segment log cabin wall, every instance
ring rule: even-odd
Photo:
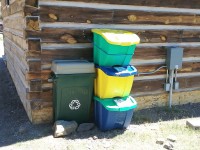
[[[200,2],[197,0],[171,0],[167,1],[137,0],[132,1],[128,0],[70,0],[66,1],[48,0],[28,0],[24,1],[14,0],[13,7],[21,3],[21,10],[11,11],[11,5],[8,9],[4,4],[3,8],[4,26],[4,37],[9,70],[30,119],[34,123],[48,122],[52,120],[52,83],[48,82],[52,60],[57,59],[83,59],[92,60],[92,37],[91,28],[105,28],[129,30],[138,34],[141,39],[141,44],[138,45],[131,63],[132,65],[136,66],[139,72],[149,72],[165,64],[166,50],[162,47],[171,46],[179,46],[184,48],[183,68],[178,71],[178,80],[180,83],[180,89],[173,94],[173,104],[182,104],[190,102],[200,102],[200,8]],[[139,105],[139,109],[157,106],[167,106],[168,94],[162,89],[165,82],[166,74],[166,69],[162,69],[154,74],[137,76],[134,82],[131,94],[135,97]],[[13,18],[20,17],[17,22],[12,22]]]

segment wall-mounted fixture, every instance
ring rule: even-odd
[[[177,73],[178,69],[181,69],[182,67],[183,50],[183,48],[177,47],[168,47],[166,48],[167,52],[166,61],[167,69],[166,84],[165,82],[164,87],[165,91],[169,91],[169,108],[171,108],[172,100],[172,95],[173,89],[176,90],[180,89],[179,88],[179,82],[177,80]]]

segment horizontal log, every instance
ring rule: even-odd
[[[141,43],[158,43],[177,42],[200,42],[200,38],[199,37],[200,31],[189,31],[185,30],[179,31],[162,30],[158,31],[152,30],[146,30],[142,29],[144,30],[128,30],[130,31],[137,34],[140,37]],[[61,38],[61,37],[65,35],[69,35],[73,37],[77,42],[78,43],[87,43],[92,41],[93,40],[93,36],[91,30],[89,29],[74,29],[68,28],[70,29],[56,28],[43,28],[42,30],[37,32],[31,31],[26,31],[26,37],[39,38],[41,38],[42,42],[53,43],[66,43],[66,41]]]
[[[154,8],[141,9],[141,7],[138,7],[138,9],[129,10],[128,7],[119,6],[116,10],[112,6],[114,5],[106,5],[101,7],[103,8],[99,8],[99,5],[92,5],[95,6],[91,8],[87,8],[87,6],[92,6],[88,4],[86,7],[80,7],[80,5],[69,6],[63,7],[57,6],[59,7],[53,6],[41,6],[39,10],[39,12],[40,18],[42,22],[73,22],[82,23],[105,24],[151,24],[156,25],[154,24],[173,25],[199,25],[200,23],[200,11],[194,10],[193,13],[185,12],[180,13],[178,9],[175,13],[174,11],[170,12],[170,9],[166,9],[169,11],[167,12],[163,12],[159,11],[158,12],[159,8],[156,8],[153,12]],[[166,10],[163,7],[162,11]],[[97,8],[95,7],[98,6]],[[124,8],[123,10],[121,9]],[[62,12],[64,13],[59,13]]]
[[[24,54],[25,56],[25,52],[10,40],[8,38],[4,38],[4,45],[5,49],[9,54],[11,58],[12,56],[12,60],[16,60],[18,63],[22,72],[25,74],[26,70],[27,70],[28,66],[25,59]]]
[[[169,94],[167,93],[162,93],[164,94],[155,95],[143,96],[139,97],[137,96],[131,95],[134,96],[137,102],[138,106],[136,110],[136,111],[138,110],[150,108],[157,107],[165,107],[169,106],[168,100],[169,98]],[[200,91],[198,90],[187,89],[187,91],[179,92],[174,92],[172,96],[172,105],[181,105],[191,103],[199,103],[200,101],[199,97]]]
[[[17,46],[24,50],[27,50],[28,48],[27,43],[25,39],[19,36],[12,34],[12,33],[5,30],[3,31],[4,37],[6,37],[10,40],[14,42]]]
[[[75,3],[77,6],[82,4],[83,6],[82,2],[88,2],[84,4],[86,5],[84,6],[91,6],[87,3],[98,3],[115,4],[130,5],[147,6],[164,7],[169,7],[186,8],[200,8],[198,0],[189,0],[191,1],[183,0],[175,0],[171,1],[155,0],[157,1],[147,0],[143,1],[139,0],[129,1],[131,0],[66,0],[62,1],[58,0],[40,0],[39,3],[39,5],[44,5],[44,2],[46,6],[47,4],[51,5],[54,5],[59,4],[63,6],[64,4],[62,3],[66,3],[66,5],[69,4],[67,5],[71,4],[71,5]],[[101,4],[96,4],[97,6]],[[80,3],[77,3],[78,2]]]
[[[179,69],[178,73],[189,73],[196,72],[196,73],[200,72],[200,62],[184,62],[182,68],[183,69]],[[161,66],[160,64],[155,64],[151,65],[147,65],[135,66],[137,69],[139,73],[146,73],[151,72],[155,70]],[[165,74],[164,75],[166,74],[166,68],[162,68],[164,69],[161,69],[155,73],[154,74],[146,75],[145,76]],[[145,75],[140,75],[143,76]]]
[[[27,72],[26,75],[26,80],[40,79],[43,80],[48,80],[50,77],[51,70],[43,70],[40,72]]]
[[[3,31],[4,33],[5,31],[8,32],[12,33],[12,34],[20,37],[24,39],[25,37],[25,32],[23,31],[10,28],[8,28],[4,26]]]
[[[84,57],[90,60],[94,59],[93,58],[92,53],[93,53],[92,46],[91,44],[54,44],[44,43],[41,45],[42,47],[43,54],[56,56],[57,55],[61,58],[60,56],[64,55],[68,55],[68,53],[69,51],[72,56],[74,52],[78,57],[79,55],[80,54],[76,54],[79,50],[80,52],[84,52],[83,56],[86,55],[89,57]],[[156,48],[152,48],[146,47],[146,48],[142,46],[144,44],[139,44],[136,49],[133,57],[132,64],[163,64],[165,61],[166,54],[166,50],[164,48],[153,46]],[[188,62],[198,62],[200,55],[199,47],[193,47],[195,48],[188,47],[188,45],[186,42],[184,45],[180,43],[180,46],[184,48],[184,57],[183,61]],[[144,61],[144,59],[147,60],[149,61]],[[74,50],[75,51],[70,51],[70,50]],[[152,44],[150,45],[155,45],[153,44]]]
[[[53,95],[53,91],[51,90],[47,91],[37,92],[28,92],[27,95],[27,99],[31,100],[36,99],[40,99],[44,101],[52,101],[53,100],[53,96],[51,95]]]
[[[163,93],[164,89],[164,87],[165,79],[157,79],[153,80],[140,80],[136,81],[133,83],[133,87],[131,93],[137,95],[147,95],[144,93],[149,93],[147,94],[154,93]],[[185,89],[193,88],[198,89],[200,89],[200,77],[198,76],[196,77],[182,77],[178,78],[178,82],[180,83],[180,89],[178,90],[179,92]]]
[[[92,50],[90,49],[91,50],[85,49],[65,49],[64,51],[62,50],[53,50],[51,51],[43,49],[42,52],[41,56],[42,62],[51,62],[53,60],[58,59],[56,60],[61,59],[71,59],[69,60],[76,59],[84,59],[93,61],[92,60]]]
[[[148,76],[136,75],[134,79],[136,81],[137,81],[144,80],[142,81],[147,80],[145,81],[151,80],[162,79],[166,79],[167,75],[166,74],[162,74],[160,75],[156,75]],[[177,78],[178,76],[178,78],[181,77],[179,78],[192,77],[196,77],[200,76],[200,73],[198,72],[196,72],[192,73],[194,72],[188,73],[190,72],[186,73],[179,73],[180,70],[178,70]]]
[[[10,64],[10,62],[7,62],[7,66],[9,71],[14,83],[18,94],[25,109],[30,120],[32,118],[31,115],[30,107],[30,103],[27,101],[26,96],[26,87],[24,87],[24,86],[15,70],[13,66],[13,65]]]
[[[2,5],[2,10],[1,8],[2,12],[1,10],[2,14],[2,18],[3,17],[9,16],[23,10],[23,8],[25,4],[24,0],[16,0],[12,3],[10,3],[9,7],[6,6],[5,1],[1,3]]]
[[[131,92],[132,95],[138,96],[151,95],[157,93],[155,94],[167,93],[164,91],[164,87],[165,79],[164,78],[162,79],[141,80],[138,80],[134,81],[133,86]],[[189,89],[194,90],[200,89],[200,76],[192,77],[185,76],[187,77],[180,77],[179,76],[178,81],[180,85],[180,89],[178,90],[175,91],[178,92],[184,91]],[[43,89],[47,89],[51,90],[53,86],[53,84],[51,83],[46,82],[48,81],[43,81],[42,87]]]
[[[9,16],[3,18],[3,23],[4,27],[9,28],[16,30],[23,31],[25,28],[25,22],[24,24],[25,20],[24,17],[24,13],[25,12],[22,11],[18,12]]]
[[[110,28],[115,29],[132,30],[174,30],[172,31],[176,30],[180,31],[181,30],[200,30],[200,27],[198,26],[193,26],[175,25],[177,26],[171,25],[145,25],[135,24],[131,25],[117,24],[94,24],[84,23],[78,24],[78,23],[60,22],[51,22],[45,23],[47,22],[41,22],[40,24],[40,28],[62,28],[69,29],[67,28],[76,29],[85,29],[102,28]]]
[[[177,76],[188,73],[188,75],[189,77],[189,73],[192,77],[191,73],[199,73],[200,71],[200,62],[184,62],[183,65],[182,69],[179,69],[178,72],[179,75]],[[26,73],[26,80],[39,79],[44,80],[48,80],[50,78],[51,68],[51,62],[49,62],[49,66],[47,71],[47,67],[45,70],[40,71],[42,72],[30,72]],[[144,73],[151,72],[160,67],[162,65],[158,64],[147,65],[143,64],[145,65],[138,65],[140,66],[135,65],[138,71],[138,73]],[[144,80],[143,76],[144,77],[148,76],[150,77],[145,80],[150,79],[151,79],[155,77],[158,78],[157,74],[158,75],[162,75],[161,78],[165,78],[166,74],[166,68],[164,68],[152,74],[143,74],[139,75],[139,79],[137,76],[136,79],[137,80]]]
[[[21,82],[23,83],[24,87],[26,87],[28,90],[28,83],[25,81],[24,76],[25,76],[23,70],[22,66],[23,67],[17,57],[13,56],[12,55],[9,51],[10,50],[5,49],[6,59],[7,57],[7,62],[9,62],[12,67],[13,67],[15,72],[18,76],[19,77]]]

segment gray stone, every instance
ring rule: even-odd
[[[194,129],[195,130],[196,129],[200,129],[200,119],[196,118],[198,119],[188,120],[186,121],[186,125]]]
[[[94,128],[95,124],[94,126],[94,123],[84,123],[80,124],[77,130],[77,132],[81,132],[88,131]]]
[[[170,150],[174,150],[173,149],[174,146],[169,142],[165,142],[163,147],[166,149]]]
[[[59,120],[58,122],[57,120],[54,124],[54,137],[59,137],[68,135],[76,131],[76,130],[78,126],[78,124],[74,121],[70,121]]]
[[[173,142],[177,141],[177,137],[174,135],[170,135],[166,138],[170,141]]]
[[[159,138],[156,140],[156,144],[158,144],[162,145],[164,143],[165,139],[161,138]]]
[[[93,136],[93,140],[97,140],[99,138],[97,136]]]

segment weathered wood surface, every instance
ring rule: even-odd
[[[140,30],[128,30],[135,33],[140,37],[141,43],[158,43],[177,42],[200,42],[200,36],[199,38],[200,31],[186,30],[160,30],[147,30],[142,29]],[[27,30],[26,33],[26,37],[41,38],[42,42],[51,43],[67,43],[66,41],[61,38],[61,37],[66,35],[70,35],[76,39],[77,43],[88,43],[92,41],[93,41],[91,30],[92,29],[76,29],[52,28],[44,28],[40,30],[42,31],[31,31]]]
[[[64,1],[68,1],[79,2],[83,2],[100,3],[117,4],[130,5],[147,6],[165,7],[169,7],[182,8],[200,8],[200,4],[199,0],[189,0],[191,1],[185,0],[170,0],[166,1],[160,0],[152,1],[154,0],[61,0]],[[47,1],[49,2],[56,1],[56,2],[60,0],[39,0],[42,1]]]
[[[3,1],[1,2],[2,6],[2,10],[1,8],[2,13],[2,17],[10,16],[11,15],[23,10],[23,8],[25,5],[25,0],[17,0],[13,1],[12,3],[10,3],[9,7],[5,5],[5,1]]]
[[[200,17],[198,13],[198,12],[191,14],[187,13],[171,12],[166,13],[162,12],[145,12],[145,10],[139,10],[141,11],[135,10],[112,10],[112,8],[105,10],[105,8],[100,9],[92,8],[79,8],[79,6],[75,7],[69,7],[41,6],[39,10],[39,13],[41,21],[46,22],[74,22],[81,23],[114,24],[151,24],[178,25],[199,25],[200,23]]]
[[[26,27],[25,24],[24,16],[24,12],[20,11],[21,12],[18,12],[14,14],[3,18],[3,24],[5,28],[8,28],[20,31],[24,31],[25,27]]]
[[[155,107],[168,106],[168,99],[169,95],[167,93],[163,93],[163,94],[152,95],[146,96],[137,97],[135,98],[138,104],[138,106],[136,110],[138,110],[142,109]],[[172,98],[172,105],[178,105],[187,104],[188,102],[188,100],[193,103],[199,103],[200,101],[199,97],[200,93],[200,90],[190,91],[189,89],[188,91],[180,92],[174,92]]]
[[[27,41],[23,38],[14,34],[11,34],[13,33],[5,30],[3,32],[4,36],[8,38],[9,40],[13,41],[16,45],[24,50],[27,50],[28,48]]]
[[[133,87],[131,92],[134,96],[149,95],[153,95],[162,93],[166,93],[164,91],[164,87],[165,79],[155,79],[151,80],[140,80],[136,81],[133,83]],[[180,89],[177,91],[181,92],[179,91],[192,90],[190,89],[196,90],[200,90],[199,83],[200,85],[200,77],[198,76],[196,77],[180,77],[179,76],[178,81],[180,84]]]

